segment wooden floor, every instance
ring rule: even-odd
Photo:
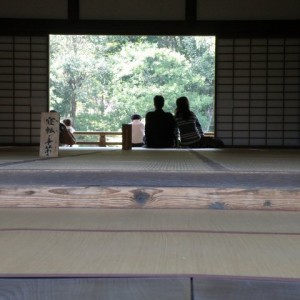
[[[45,299],[57,300],[102,299],[223,300],[300,300],[300,163],[298,150],[278,151],[245,150],[203,151],[148,151],[129,152],[115,151],[65,150],[58,159],[42,161],[33,151],[9,151],[0,149],[0,265],[0,299],[26,300]]]

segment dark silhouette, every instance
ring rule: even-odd
[[[146,147],[153,148],[169,148],[175,146],[175,121],[173,115],[169,112],[164,112],[163,108],[164,104],[164,98],[160,95],[156,95],[154,98],[154,103],[155,111],[149,112],[146,114],[145,121],[146,122],[145,127],[145,139]]]

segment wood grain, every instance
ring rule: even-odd
[[[208,188],[180,187],[176,188],[172,187],[159,188],[123,187],[53,187],[42,186],[38,187],[22,187],[0,188],[0,207],[79,207],[102,208],[188,208],[211,209],[240,209],[263,210],[300,210],[300,189],[253,189],[231,188]]]

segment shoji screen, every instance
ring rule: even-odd
[[[39,144],[40,112],[47,111],[48,105],[48,36],[37,37],[21,36],[23,37],[11,36],[2,36],[0,39],[0,144]]]
[[[300,39],[279,39],[268,38],[264,39],[217,39],[216,84],[216,134],[229,146],[300,146]]]

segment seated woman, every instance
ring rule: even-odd
[[[180,139],[180,145],[192,148],[201,148],[201,140],[204,136],[201,125],[196,116],[192,111],[190,111],[188,98],[183,96],[177,99],[176,101],[175,120],[177,127],[179,131]]]
[[[71,119],[64,119],[63,122],[66,126],[69,132],[73,134],[75,131],[75,130],[72,125]]]
[[[63,122],[60,122],[60,144],[63,145],[67,145],[71,147],[76,143],[76,139],[73,134],[75,131],[76,130],[72,127],[71,120],[69,119],[64,119]]]

